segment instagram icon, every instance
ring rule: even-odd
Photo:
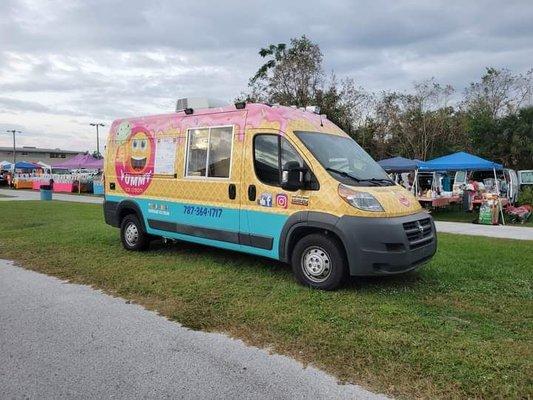
[[[288,204],[288,198],[286,194],[277,194],[276,197],[276,206],[279,207],[283,208],[287,208]]]

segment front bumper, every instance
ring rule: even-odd
[[[437,239],[435,225],[431,216],[426,211],[408,216],[391,218],[369,218],[346,216],[341,217],[336,226],[343,235],[343,240],[346,250],[351,275],[389,275],[407,272],[415,269],[425,263],[435,254],[437,246]]]

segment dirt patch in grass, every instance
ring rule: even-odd
[[[402,397],[421,398],[527,398],[532,395],[532,350],[533,312],[532,277],[533,253],[529,242],[440,234],[438,254],[427,266],[417,272],[397,277],[357,279],[338,292],[323,292],[300,287],[293,279],[289,267],[270,260],[184,243],[169,245],[154,242],[150,251],[142,253],[127,252],[121,248],[117,229],[104,225],[101,206],[58,202],[0,202],[0,257],[15,260],[26,267],[76,282],[89,284],[143,305],[194,329],[226,332],[251,344],[265,347],[315,365],[336,375],[340,380],[360,384],[372,390]]]

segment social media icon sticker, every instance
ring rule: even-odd
[[[282,208],[286,209],[288,205],[288,198],[286,194],[277,194],[276,197],[276,206]]]
[[[259,199],[259,204],[264,207],[272,207],[272,194],[268,193],[262,193]]]

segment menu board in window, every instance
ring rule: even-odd
[[[175,138],[157,138],[154,171],[155,174],[164,175],[174,175],[175,171],[176,149],[177,143]]]

